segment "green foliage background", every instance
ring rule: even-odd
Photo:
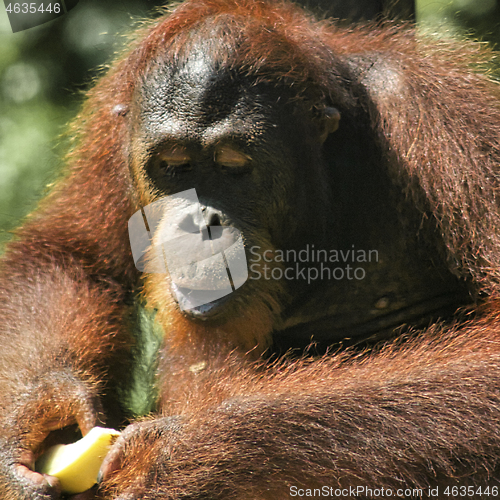
[[[0,6],[0,248],[11,236],[11,232],[23,217],[36,206],[36,202],[56,177],[65,147],[61,136],[65,129],[65,125],[75,114],[82,99],[82,94],[106,63],[125,41],[124,37],[140,19],[149,16],[154,9],[163,2],[151,0],[80,0],[79,4],[66,15],[44,25],[12,34],[4,6]],[[435,31],[456,35],[467,31],[494,44],[500,42],[500,0],[417,0],[418,23],[430,25]]]
[[[125,35],[142,19],[149,16],[163,2],[150,0],[80,0],[79,4],[67,14],[55,20],[40,26],[16,33],[12,33],[4,5],[0,5],[0,248],[11,236],[11,231],[19,224],[19,220],[35,207],[37,201],[55,179],[61,166],[60,159],[65,151],[65,142],[62,137],[68,121],[75,115],[82,100],[83,93],[126,40]]]

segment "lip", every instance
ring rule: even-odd
[[[230,293],[209,302],[204,302],[204,297],[213,297],[213,291],[205,291],[195,290],[179,286],[174,283],[171,284],[174,299],[177,301],[184,314],[193,318],[205,320],[214,318],[220,316],[222,313],[224,304],[230,300]],[[198,305],[193,305],[193,302],[200,304]]]

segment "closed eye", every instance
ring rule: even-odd
[[[164,162],[171,166],[183,165],[189,163],[190,163],[191,159],[189,155],[185,151],[179,150],[174,150],[168,152],[162,153],[159,158],[161,162]]]
[[[223,146],[218,148],[215,154],[215,162],[222,167],[223,170],[228,172],[237,173],[249,172],[251,169],[251,158],[247,155],[239,151],[227,146]]]
[[[160,168],[168,170],[184,171],[192,169],[190,164],[191,158],[184,147],[176,147],[160,153],[158,157],[158,164]]]

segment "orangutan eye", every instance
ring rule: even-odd
[[[251,169],[251,158],[245,154],[230,147],[226,146],[222,146],[216,151],[215,158],[216,163],[222,167],[223,171],[234,173],[238,173],[249,172]]]
[[[174,147],[161,153],[158,158],[160,167],[164,168],[168,168],[183,167],[184,169],[190,166],[191,157],[190,156],[184,147]]]

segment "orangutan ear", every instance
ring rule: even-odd
[[[319,113],[317,119],[320,133],[319,140],[321,144],[326,140],[329,134],[334,132],[338,129],[341,116],[339,111],[335,107],[325,106]]]

